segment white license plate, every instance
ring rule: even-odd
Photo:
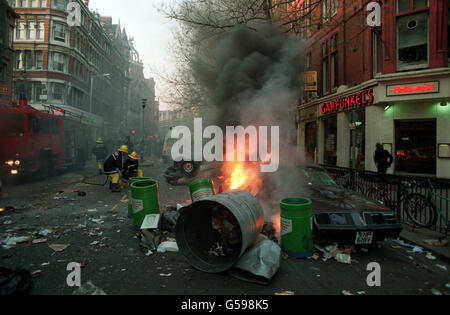
[[[373,240],[373,236],[374,232],[370,232],[366,231],[368,232],[358,232],[357,231],[355,244],[359,245],[363,245],[372,244]]]

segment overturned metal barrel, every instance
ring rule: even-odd
[[[199,270],[210,273],[219,273],[227,270],[235,264],[249,246],[253,244],[261,232],[264,224],[264,214],[260,203],[249,192],[241,190],[233,190],[217,195],[205,197],[187,207],[182,209],[176,225],[176,239],[180,251],[190,264]]]

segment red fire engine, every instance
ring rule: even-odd
[[[81,169],[88,158],[90,128],[83,123],[82,116],[54,106],[47,106],[48,111],[40,111],[28,106],[26,99],[21,99],[19,105],[0,109],[0,190],[1,188],[1,178],[23,174],[39,174],[39,176],[48,176],[55,170],[68,168]]]

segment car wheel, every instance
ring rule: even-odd
[[[197,172],[198,168],[198,164],[197,166],[194,162],[184,162],[182,165],[182,171],[185,176],[189,178],[191,178],[195,176]]]

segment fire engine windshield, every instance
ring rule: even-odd
[[[7,113],[5,114],[1,114],[0,117],[0,137],[23,137],[24,135],[24,115],[22,114],[11,114]]]

